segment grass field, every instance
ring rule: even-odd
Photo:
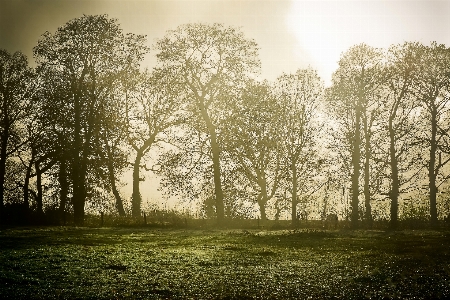
[[[348,231],[344,230],[330,231],[309,229],[297,230],[277,230],[161,229],[148,227],[106,228],[43,227],[39,228],[13,228],[0,230],[0,299],[254,299],[425,299],[450,298],[450,231]]]

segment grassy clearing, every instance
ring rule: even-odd
[[[324,299],[328,298],[353,299],[369,298],[380,299],[412,298],[417,299],[450,298],[450,231],[407,231],[393,232],[375,231],[271,230],[212,230],[136,228],[95,228],[45,227],[5,229],[0,232],[0,299],[13,299],[200,299]]]

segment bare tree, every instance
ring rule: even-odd
[[[255,201],[259,206],[262,221],[267,220],[266,211],[266,205],[275,195],[277,191],[284,173],[283,166],[283,145],[280,133],[281,128],[279,120],[282,116],[281,111],[281,107],[272,93],[271,88],[267,83],[261,83],[251,82],[245,90],[239,102],[234,109],[233,120],[230,120],[226,138],[227,147],[225,148],[235,162],[235,168],[232,173],[236,172],[241,174],[246,183],[245,188],[250,195],[255,195]]]
[[[18,52],[11,54],[4,50],[0,50],[0,220],[2,217],[5,194],[5,180],[7,168],[7,161],[20,149],[28,142],[26,128],[25,124],[34,112],[33,107],[35,106],[36,90],[34,84],[34,73],[28,66],[27,59],[22,53]]]
[[[406,43],[402,45],[391,46],[387,54],[387,66],[385,76],[386,95],[380,100],[384,103],[387,115],[388,154],[387,160],[390,170],[390,182],[388,194],[391,201],[390,216],[390,228],[395,229],[398,225],[398,214],[399,196],[402,191],[402,187],[406,185],[417,176],[421,169],[417,164],[417,156],[412,155],[414,148],[415,142],[417,115],[418,104],[413,96],[412,91],[415,76],[419,72],[418,65],[420,61],[420,54],[417,50],[417,44],[411,43]],[[411,169],[415,167],[419,169],[415,171]]]
[[[75,223],[81,226],[84,222],[84,210],[87,192],[87,177],[95,148],[95,137],[104,124],[101,120],[103,110],[108,109],[111,91],[122,75],[133,68],[137,68],[147,49],[143,44],[144,37],[130,34],[124,35],[115,19],[108,19],[107,15],[89,16],[85,15],[70,21],[60,28],[53,34],[46,32],[33,50],[40,68],[54,70],[48,74],[60,75],[58,79],[64,87],[65,94],[63,96],[65,105],[61,111],[69,121],[70,149],[71,176],[73,188],[73,202]],[[56,80],[50,77],[46,80]]]
[[[380,112],[380,103],[378,99],[379,90],[382,83],[380,79],[382,67],[382,54],[380,50],[368,46],[364,44],[360,44],[351,48],[341,56],[338,69],[333,75],[333,85],[328,91],[328,99],[331,114],[349,130],[347,139],[351,144],[351,171],[352,193],[352,203],[351,224],[352,228],[358,228],[359,210],[359,183],[361,171],[361,162],[364,167],[363,177],[364,179],[363,191],[365,200],[365,218],[370,228],[372,223],[370,182],[371,140],[373,133],[373,127]],[[360,158],[364,158],[363,163]]]
[[[423,113],[424,128],[428,128],[428,130],[423,130],[419,138],[422,142],[424,147],[429,147],[429,154],[427,166],[428,172],[428,179],[430,206],[430,220],[432,226],[436,226],[438,218],[437,205],[437,195],[439,186],[447,180],[450,175],[444,173],[444,167],[450,160],[450,137],[448,133],[450,129],[450,123],[448,117],[450,110],[450,50],[443,45],[432,43],[431,46],[415,45],[415,51],[420,55],[419,70],[414,78],[413,88],[415,97],[420,101]]]
[[[142,158],[153,148],[164,142],[169,142],[167,135],[171,128],[183,122],[186,115],[182,114],[184,105],[181,99],[182,92],[179,87],[179,83],[176,81],[177,77],[166,71],[155,69],[152,74],[147,71],[143,73],[137,74],[135,80],[127,83],[128,84],[133,83],[133,87],[126,90],[126,111],[128,134],[128,142],[136,153],[135,159],[133,165],[133,183],[132,206],[132,216],[140,216],[141,196],[139,189],[139,184],[141,180],[140,173],[140,169],[143,167],[148,169],[145,165],[141,165]]]
[[[320,127],[318,120],[321,99],[323,92],[323,83],[314,69],[305,69],[289,75],[285,74],[278,78],[275,87],[276,98],[282,107],[282,111],[276,122],[282,124],[280,132],[275,134],[281,135],[284,144],[286,171],[290,180],[290,185],[288,189],[290,190],[292,207],[291,212],[292,223],[295,225],[297,218],[297,205],[299,193],[305,193],[307,185],[305,181],[312,178],[314,173],[313,170],[317,171],[319,158],[314,148],[318,138]]]
[[[224,206],[221,167],[221,146],[219,142],[220,129],[223,120],[229,112],[226,102],[238,96],[247,77],[253,75],[260,65],[257,55],[257,46],[254,41],[246,39],[240,30],[218,24],[207,25],[203,24],[186,24],[178,27],[175,31],[169,31],[165,37],[157,42],[156,48],[159,52],[157,58],[162,69],[169,69],[177,75],[178,80],[184,87],[184,96],[190,110],[194,116],[193,128],[202,128],[208,136],[208,146],[212,154],[214,190],[217,216],[219,223],[224,219]]]

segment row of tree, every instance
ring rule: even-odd
[[[429,200],[429,216],[432,225],[437,225],[438,218],[437,205],[438,188],[444,191],[450,173],[445,167],[450,159],[449,142],[450,60],[450,50],[443,45],[424,46],[418,43],[406,43],[402,45],[395,45],[384,51],[363,45],[354,46],[341,57],[338,70],[333,74],[333,84],[326,94],[330,113],[337,122],[337,129],[333,131],[333,137],[344,158],[345,168],[351,178],[353,192],[352,199],[352,224],[354,228],[358,213],[359,194],[361,184],[364,198],[365,218],[369,224],[372,220],[371,201],[375,195],[389,198],[391,202],[390,220],[393,227],[397,227],[399,196],[404,195],[416,198],[420,196],[418,189],[426,183]],[[443,202],[448,203],[448,195],[443,194]]]
[[[201,199],[206,214],[217,218],[218,222],[247,213],[256,203],[262,220],[267,218],[266,209],[269,203],[275,203],[278,218],[282,202],[289,205],[293,222],[298,220],[298,206],[318,197],[326,198],[339,195],[350,183],[352,228],[357,228],[362,217],[370,227],[373,219],[372,204],[378,200],[389,198],[391,227],[397,227],[399,198],[421,196],[417,188],[428,182],[429,211],[432,224],[436,226],[438,220],[437,199],[439,186],[444,187],[450,173],[444,167],[450,159],[449,137],[450,51],[444,45],[410,43],[394,46],[385,51],[362,44],[352,48],[342,55],[338,69],[333,75],[332,86],[326,89],[315,71],[311,69],[298,70],[295,74],[283,74],[273,83],[256,81],[260,66],[257,43],[243,36],[239,30],[219,24],[187,24],[167,33],[154,47],[159,64],[152,70],[141,70],[140,64],[149,51],[144,36],[123,33],[117,21],[104,15],[85,16],[70,21],[53,33],[45,32],[34,49],[37,68],[31,69],[22,53],[0,52],[0,218],[5,219],[5,203],[20,203],[42,215],[45,206],[58,210],[62,219],[66,210],[73,210],[75,224],[83,225],[86,206],[104,205],[104,199],[112,199],[119,215],[126,215],[127,202],[121,198],[119,177],[131,166],[133,171],[132,216],[140,216],[142,198],[139,190],[143,168],[161,176],[164,190],[187,201]],[[150,153],[158,153],[157,162],[149,167],[145,163]],[[324,206],[323,216],[338,209]]]

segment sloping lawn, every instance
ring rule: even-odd
[[[97,228],[46,227],[6,229],[0,230],[0,299],[279,299],[425,299],[450,298],[450,231],[405,231],[395,232],[373,231],[329,231],[307,230],[292,231],[238,230],[186,230],[143,228]]]

